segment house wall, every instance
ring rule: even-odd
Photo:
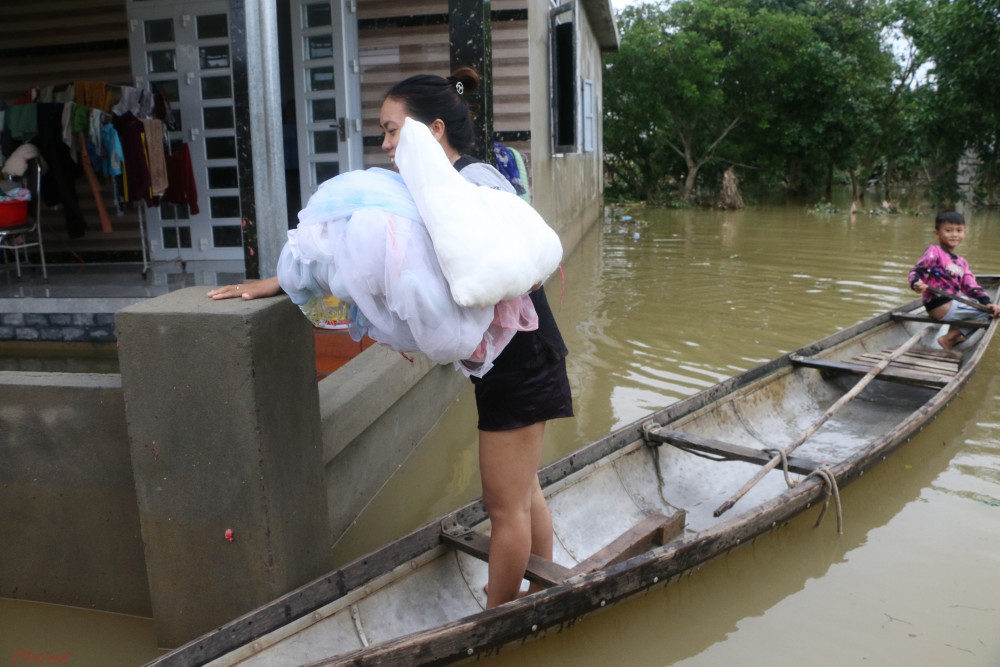
[[[533,0],[529,9],[531,142],[533,202],[536,209],[560,235],[566,255],[574,248],[582,237],[603,215],[603,163],[601,123],[597,123],[594,151],[554,154],[551,145],[549,46],[549,1],[545,0]],[[593,80],[597,92],[595,114],[601,118],[600,94],[602,78],[600,49],[582,8],[577,4],[575,18],[578,28],[578,77]]]
[[[418,6],[404,0],[359,0],[358,9],[363,131],[365,142],[364,161],[365,167],[388,167],[389,163],[380,148],[382,135],[378,125],[379,112],[386,91],[395,83],[415,74],[435,74],[446,77],[450,72],[449,27],[447,22],[448,2],[443,0],[422,3]],[[495,0],[492,5],[494,133],[500,133],[504,143],[524,153],[526,160],[530,162],[530,143],[524,139],[508,140],[513,134],[526,135],[530,132],[530,113],[528,89],[528,21],[522,16],[527,7],[527,0]]]

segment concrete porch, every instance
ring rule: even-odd
[[[41,266],[33,255],[33,263],[25,265],[22,261],[22,276],[18,278],[12,258],[6,263],[0,263],[0,313],[78,312],[101,313],[113,313],[126,306],[185,287],[219,285],[243,280],[245,273],[242,261],[217,261],[157,262],[149,265],[144,276],[142,262],[53,264],[47,264],[48,280],[44,279]]]

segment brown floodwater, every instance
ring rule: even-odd
[[[497,665],[722,665],[850,664],[994,666],[1000,664],[1000,412],[1000,352],[994,344],[971,382],[935,422],[886,462],[843,490],[844,535],[829,518],[817,529],[808,513],[684,578],[581,621],[573,627],[487,661]],[[588,235],[546,289],[571,353],[568,361],[577,417],[548,425],[544,460],[554,460],[611,430],[735,374],[912,298],[905,274],[933,238],[931,217],[815,214],[798,205],[718,212],[633,208],[616,211],[605,226]],[[334,549],[340,563],[363,553],[479,495],[474,402],[467,388]],[[157,654],[151,621],[0,599],[0,662],[9,662],[18,648],[71,653],[70,665],[134,665]],[[1000,213],[969,213],[969,233],[961,251],[979,274],[1000,273]]]

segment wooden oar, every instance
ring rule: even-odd
[[[975,300],[951,293],[947,291],[941,290],[929,286],[925,289],[936,295],[948,298],[986,313],[991,313],[992,311],[986,306]]]
[[[834,414],[856,396],[872,381],[895,360],[901,356],[923,336],[928,327],[924,327],[890,354],[884,358],[856,383],[854,387],[840,398],[795,441],[782,451],[785,456],[802,444],[824,423]],[[716,518],[728,510],[737,502],[770,471],[776,467],[782,458],[782,454],[778,454],[762,467],[758,471],[749,481],[728,500],[718,507],[713,513]]]

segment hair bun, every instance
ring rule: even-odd
[[[474,69],[464,66],[455,70],[449,78],[447,79],[455,85],[456,91],[460,94],[465,95],[474,93],[479,89],[480,77]]]

